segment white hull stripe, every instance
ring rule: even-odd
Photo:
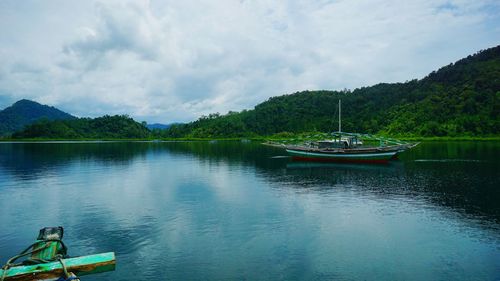
[[[307,156],[327,157],[330,158],[361,158],[382,157],[391,157],[398,153],[397,151],[389,152],[378,153],[360,154],[354,154],[332,153],[318,153],[301,151],[293,150],[289,150],[287,149],[286,151],[293,154],[297,154]]]

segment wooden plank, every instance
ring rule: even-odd
[[[99,254],[63,259],[68,271],[74,273],[78,276],[115,270],[115,256],[114,252],[108,252]],[[63,270],[60,262],[59,261],[34,265],[13,267],[8,270],[5,280],[12,281],[16,280],[25,281],[39,279],[57,278],[63,275]],[[0,275],[1,277],[4,271],[0,269]]]

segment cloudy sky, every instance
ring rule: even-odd
[[[270,97],[307,89],[351,89],[383,82],[400,82],[423,77],[429,72],[475,52],[500,44],[500,1],[496,0],[315,0],[267,1],[256,0],[134,1],[0,0],[0,109],[23,97],[54,106],[76,115],[94,117],[106,114],[128,114],[139,121],[170,123],[194,120],[204,114],[249,109]]]

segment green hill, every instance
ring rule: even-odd
[[[27,125],[31,124],[41,119],[52,120],[74,119],[75,117],[51,106],[43,105],[33,101],[23,99],[4,109],[0,111],[0,136],[10,134],[23,128]]]
[[[93,138],[103,138],[192,137],[198,138],[266,136],[284,132],[300,133],[317,131],[326,132],[337,129],[337,100],[342,99],[342,131],[370,133],[379,133],[395,136],[446,136],[455,137],[470,136],[479,137],[500,135],[500,45],[474,54],[431,73],[423,79],[391,84],[384,83],[352,90],[338,91],[305,91],[287,95],[273,97],[249,110],[221,115],[217,113],[204,116],[193,122],[185,124],[173,124],[167,129],[149,131],[144,124],[138,123],[127,116],[106,116],[94,119],[86,118],[77,119],[52,107],[44,106],[34,102],[23,100],[0,112],[0,133],[12,132],[30,123],[25,129],[14,134],[13,138],[63,138],[70,139]]]
[[[142,124],[135,121],[129,117],[124,115],[106,116],[96,118],[82,118],[67,120],[55,120],[53,121],[43,120],[27,126],[24,130],[17,132],[12,135],[13,139],[34,138],[59,139],[121,139],[146,138],[150,136],[150,131]]]
[[[306,91],[271,98],[267,101],[257,105],[254,109],[240,112],[231,112],[225,115],[211,114],[190,123],[175,125],[157,134],[164,137],[233,137],[259,135],[269,135],[281,132],[333,131],[337,129],[337,107],[338,99],[342,99],[342,131],[372,133],[381,133],[398,136],[500,136],[500,45],[474,54],[431,73],[423,79],[391,84],[384,83],[348,91]]]

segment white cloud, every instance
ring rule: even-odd
[[[476,51],[496,45],[500,34],[500,8],[496,1],[437,0],[401,1],[390,0],[326,1],[177,1],[84,1],[64,4],[48,1],[41,5],[35,1],[20,2],[11,0],[0,3],[0,102],[7,103],[24,97],[58,106],[67,111],[82,116],[96,116],[104,114],[129,114],[137,119],[155,122],[190,121],[204,114],[250,108],[269,97],[306,89],[339,89],[367,86],[380,82],[397,82],[421,77],[435,69]]]

